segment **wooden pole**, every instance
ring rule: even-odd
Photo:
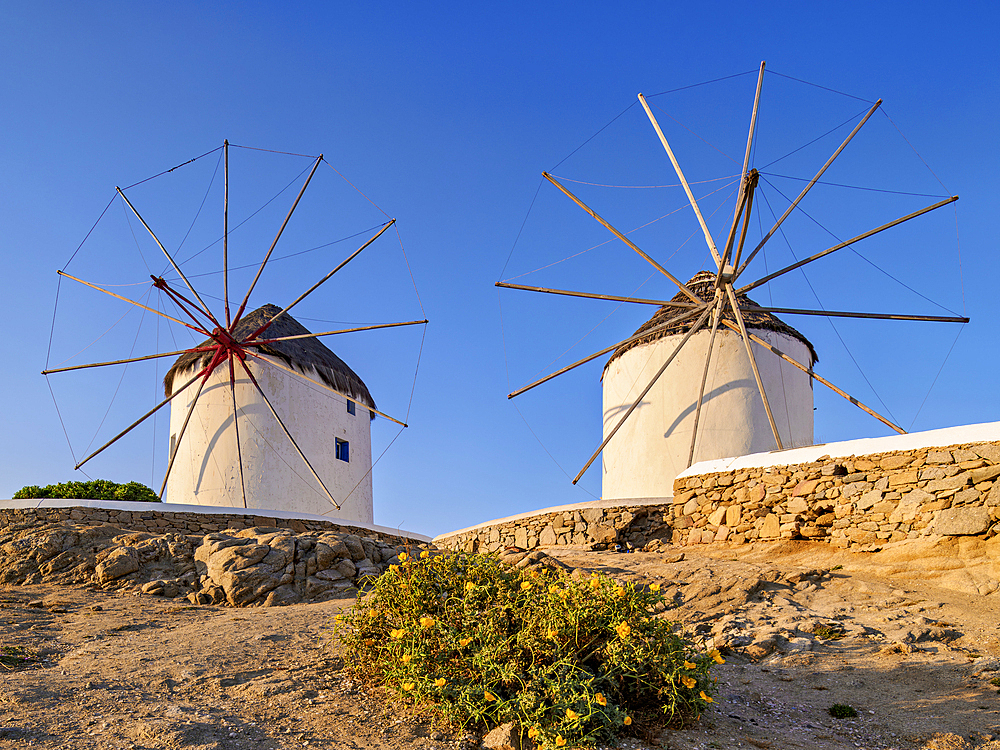
[[[748,335],[735,293],[733,291],[731,283],[727,283],[725,288],[731,307],[738,322],[740,331],[748,356],[751,366],[773,434],[775,438],[778,450],[783,450],[783,446],[764,387],[752,349],[751,341]]]
[[[282,315],[286,313],[301,301],[318,288],[356,257],[376,240],[395,223],[395,219],[392,219],[373,236],[347,258],[339,264],[330,272],[324,277],[303,293],[285,308],[276,314],[249,337],[244,341],[252,341],[272,324],[276,320]]]
[[[252,342],[255,345],[262,345],[274,342],[316,337],[371,330],[406,326],[429,323],[426,319],[424,320],[411,321],[365,326],[324,332],[292,335],[266,339],[259,339]]]
[[[752,147],[763,79],[766,61],[762,61],[760,65],[758,80],[755,95],[745,154],[742,171],[743,176],[747,174]]]
[[[164,278],[150,275],[155,287],[165,292],[178,308],[184,312],[196,325],[200,325],[198,320],[193,311],[200,312],[203,316],[205,313],[200,308],[178,292],[169,286]]]
[[[63,372],[98,367],[123,364],[185,354],[191,352],[211,351],[216,347],[204,347],[202,348],[188,349],[143,356],[106,362],[94,363],[50,369],[41,371],[41,374],[46,375]]]
[[[679,302],[599,294],[513,284],[505,282],[496,282],[495,287],[530,291],[584,298],[661,306],[665,306],[688,309],[696,307],[695,303],[689,302]]]
[[[183,423],[175,441],[171,451],[166,472],[158,495],[162,503],[167,482],[169,477],[186,430],[199,398],[211,372],[209,371],[204,374],[188,410]]]
[[[240,306],[230,327],[231,329],[239,321],[250,297],[252,292],[256,285],[272,253],[298,204],[323,158],[323,154],[320,154],[313,166],[305,182],[300,190],[269,248]]]
[[[702,314],[681,340],[639,396],[632,404],[620,420],[604,439],[599,447],[572,481],[573,485],[577,483],[612,438],[642,401],[646,395],[683,347],[700,328],[711,312],[713,307],[706,305]]]
[[[245,481],[242,462],[241,445],[238,422],[238,408],[235,390],[235,378],[234,355],[230,350],[229,359],[230,387],[234,410],[234,425],[239,467],[240,479],[240,483],[244,508],[248,507],[246,495]]]
[[[323,383],[313,379],[294,369],[276,362],[271,359],[246,349],[247,354],[260,360],[274,367],[285,371],[295,375],[313,384],[337,394],[354,403],[403,427],[408,427],[407,424],[384,413],[370,406],[359,400],[334,389]]]
[[[140,424],[148,418],[195,382],[198,378],[202,376],[207,368],[203,368],[202,370],[178,389],[173,391],[170,396],[165,399],[121,432],[98,449],[79,462],[74,468],[78,469],[91,459],[103,451]]]
[[[719,267],[719,273],[717,279],[717,286],[721,286],[723,274],[730,258],[740,217],[752,195],[757,179],[757,173],[755,169],[752,174],[744,177],[740,188],[736,211],[731,227],[728,233],[724,252]]]
[[[178,319],[130,299],[112,292],[73,276],[72,276],[60,270],[56,274],[71,279],[91,288],[104,293],[172,321],[209,337],[209,332],[203,328],[193,326]]]
[[[737,290],[737,294],[743,294],[775,278],[832,253],[900,224],[958,200],[958,196],[953,196],[939,202],[897,219],[874,229],[861,234],[847,241],[839,243],[821,252],[785,267]]]
[[[940,316],[889,314],[801,309],[747,306],[743,310],[750,312],[758,312],[835,317],[911,321],[968,323],[971,318],[954,316]]]
[[[702,300],[687,287],[647,254],[570,191],[547,172],[542,172],[544,177],[617,237],[669,279],[695,303],[701,304]]]
[[[170,254],[149,226],[124,194],[120,188],[116,187],[116,190],[146,229],[167,258],[173,268],[180,276],[195,298],[201,306],[201,310],[213,322],[216,327],[220,327],[220,325],[212,313],[210,309],[201,298]]]
[[[739,267],[740,259],[748,230],[749,222],[752,210],[752,206],[754,198],[754,190],[756,186],[756,180],[753,187],[750,191],[743,217],[743,223],[735,256],[732,265],[737,268]]]
[[[682,185],[702,229],[707,244],[714,260],[721,267],[722,261],[713,238],[682,170],[644,96],[640,93],[638,97],[664,148]]]
[[[874,417],[900,434],[906,434],[906,431],[833,384],[773,346],[765,340],[750,333],[749,335],[752,340],[803,372],[812,377],[867,413]],[[724,319],[722,323],[733,330],[739,332],[736,325]]]
[[[736,277],[740,276],[756,255],[765,244],[828,168],[883,102],[880,98],[872,107],[807,185],[803,189],[799,195],[786,210],[738,269],[736,273]]]
[[[698,396],[692,431],[692,435],[687,466],[691,466],[693,462],[704,395],[715,341],[723,304],[725,297],[720,289],[716,289],[717,300],[714,312],[710,340]]]
[[[339,511],[342,507],[337,503],[332,494],[301,449],[283,422],[266,395],[264,391],[257,382],[245,361],[239,360],[249,378],[265,402],[269,410],[293,446],[300,457],[307,466],[315,479],[320,485],[330,501]]]
[[[224,226],[223,249],[224,273],[224,301],[226,321],[227,330],[231,323],[231,319],[228,290],[228,211],[229,189],[229,144],[228,139],[224,139]],[[245,493],[244,496],[244,507],[246,507],[245,502]]]
[[[525,386],[509,394],[506,398],[511,399],[573,369],[589,362],[622,346],[638,341],[679,322],[685,318],[689,318],[706,308],[710,309],[706,304],[702,307],[682,314],[662,324],[605,348]]]

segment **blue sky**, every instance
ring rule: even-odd
[[[322,154],[360,193],[324,164],[279,248],[289,254],[370,230],[386,220],[365,195],[398,224],[302,310],[300,320],[311,328],[420,318],[430,318],[411,402],[419,329],[339,337],[333,347],[367,381],[381,409],[411,422],[375,468],[376,522],[432,534],[535,508],[584,500],[600,494],[599,467],[574,488],[569,481],[600,441],[600,361],[525,395],[515,411],[505,394],[539,374],[626,337],[652,312],[494,289],[500,275],[522,283],[660,298],[673,293],[635,256],[556,191],[540,173],[604,185],[668,185],[677,181],[635,97],[744,73],[717,83],[651,98],[690,180],[718,219],[733,209],[724,178],[738,172],[758,64],[767,60],[755,165],[767,172],[773,211],[818,168],[872,100],[884,98],[883,111],[871,119],[804,204],[809,215],[788,220],[788,238],[768,243],[768,269],[818,250],[953,193],[962,200],[823,265],[751,296],[774,305],[932,314],[967,314],[973,321],[960,332],[956,325],[791,320],[820,350],[819,372],[877,408],[882,402],[904,427],[917,430],[1000,419],[996,333],[998,83],[995,57],[1000,13],[993,4],[881,3],[520,4],[304,3],[5,4],[0,29],[2,119],[0,123],[0,238],[9,343],[1,374],[8,400],[2,414],[0,498],[24,485],[80,479],[44,378],[57,276],[115,192],[229,142],[302,154]],[[119,382],[119,370],[50,378],[75,452],[106,439],[154,403],[162,369],[135,367]],[[680,277],[703,268],[705,251],[693,217],[678,188],[631,190],[575,184],[596,209],[628,229],[671,213],[635,236]],[[130,192],[168,240],[194,252],[212,244],[221,221],[216,153]],[[131,318],[92,344],[125,310],[62,282],[51,360],[124,357],[151,344],[173,349],[170,331]],[[67,270],[107,284],[142,282],[149,244],[136,239],[117,201]],[[296,179],[309,160],[234,148],[232,214],[245,217]],[[166,420],[87,466],[91,476],[158,484],[166,457]],[[356,238],[274,264],[250,303],[287,302],[341,259]],[[815,438],[824,441],[888,434],[882,425],[818,389]],[[233,247],[249,263],[265,250],[296,190],[292,186],[246,224]],[[216,247],[191,261],[187,271],[209,274],[220,266]],[[397,435],[389,422],[374,422],[377,454]],[[219,294],[217,274],[198,287]],[[421,298],[414,295],[400,240]]]

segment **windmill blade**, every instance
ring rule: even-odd
[[[879,99],[871,108],[838,148],[811,180],[803,189],[799,195],[786,210],[738,269],[736,273],[736,277],[740,276],[756,255],[810,190],[862,127],[880,106],[883,100]]]
[[[698,306],[691,302],[679,302],[600,294],[521,285],[498,281],[494,283],[496,287],[545,293],[583,298],[651,305],[689,309]]]
[[[717,249],[716,244],[709,230],[695,198],[678,162],[665,137],[644,96],[640,93],[638,97],[665,150],[683,187],[700,225],[710,252],[717,265],[721,268],[722,261]]]
[[[167,468],[161,486],[158,496],[162,502],[167,483],[189,422],[194,412],[196,405],[211,372],[210,368],[202,378],[194,397],[186,414],[170,455]]]
[[[349,401],[350,401],[405,428],[407,424],[382,412],[375,408],[355,398],[336,390],[321,382],[313,379],[294,369],[281,364],[250,350],[246,350],[247,354],[256,358],[274,367],[295,375],[313,384],[337,394]]]
[[[233,417],[240,477],[240,484],[244,508],[248,507],[246,496],[246,490],[242,459],[241,444],[239,430],[239,420],[238,407],[235,389],[235,376],[234,355],[230,351],[229,360],[230,388],[233,404]]]
[[[231,324],[231,319],[229,299],[228,270],[228,214],[229,192],[229,141],[225,138],[223,147],[224,151],[224,195],[223,218],[224,229],[223,238],[223,259],[224,305],[227,330]],[[244,490],[244,507],[246,507],[245,494]]]
[[[948,198],[861,234],[849,240],[840,243],[816,254],[783,268],[737,290],[737,294],[743,294],[767,282],[816,260],[888,229],[954,202],[958,200],[958,196],[953,196]]]
[[[703,302],[693,292],[646,253],[576,196],[547,172],[542,172],[544,177],[617,237],[669,279],[694,302],[699,303]]]
[[[173,391],[171,395],[162,401],[144,415],[134,422],[128,427],[98,449],[76,464],[74,468],[78,469],[91,459],[105,450],[135,428],[165,405],[195,382],[198,378],[202,376],[207,368],[203,368],[202,370],[178,389]]]
[[[170,286],[163,278],[150,274],[154,287],[166,293],[171,300],[181,310],[197,325],[202,325],[194,314],[194,312],[199,312],[211,322],[214,322],[211,317],[199,308],[193,303]]]
[[[429,320],[419,320],[366,326],[315,333],[299,334],[266,339],[255,340],[251,343],[258,345],[268,344],[274,342],[316,337],[363,331],[397,327],[423,324],[427,324]]]
[[[716,292],[717,300],[714,311],[711,333],[697,403],[692,430],[692,437],[687,465],[689,468],[693,463],[696,445],[700,418],[711,360],[717,333],[723,303],[725,298],[717,287]]]
[[[847,393],[802,364],[785,354],[763,339],[749,332],[750,339],[829,388],[867,413],[874,417],[900,434],[907,434],[906,431]],[[739,332],[735,324],[724,319],[722,323],[733,330]]]
[[[747,200],[747,204],[743,216],[743,222],[739,240],[735,256],[732,265],[738,268],[748,230],[749,221],[751,215],[755,191],[751,190]]]
[[[752,199],[752,193],[756,186],[758,173],[754,170],[750,175],[745,176],[740,188],[736,212],[730,229],[727,235],[727,240],[722,259],[719,265],[719,278],[720,282],[730,258],[740,218],[745,208],[750,213],[747,207]]]
[[[702,303],[702,307],[681,314],[667,322],[605,348],[521,388],[509,394],[506,398],[511,399],[573,369],[589,362],[598,357],[613,351],[620,347],[640,340],[654,333],[693,316],[709,306]]]
[[[576,484],[621,427],[632,413],[639,405],[680,351],[689,340],[701,327],[713,308],[706,305],[702,314],[681,340],[642,392],[625,413],[621,419],[605,438],[591,457],[572,481],[572,483]]]
[[[241,317],[252,293],[272,253],[311,180],[323,158],[322,153],[317,158],[307,178],[295,199],[267,252],[231,324],[230,329]]]
[[[146,229],[167,258],[171,265],[181,278],[197,300],[201,307],[200,311],[206,314],[212,321],[216,327],[221,327],[209,308],[204,302],[173,258],[143,218],[118,186],[116,190],[128,206]]]
[[[250,336],[244,342],[252,341],[272,324],[282,315],[286,313],[343,268],[376,240],[395,223],[395,219],[391,219],[387,224],[330,272],[269,320]]]
[[[764,387],[751,346],[751,341],[748,336],[744,320],[736,297],[733,291],[731,283],[727,283],[725,288],[731,307],[738,322],[740,333],[746,348],[747,353],[759,392],[774,436],[779,450],[783,450],[783,446]]]
[[[78,282],[95,290],[99,291],[160,316],[171,321],[179,324],[206,336],[210,335],[208,331],[201,327],[193,326],[178,319],[128,298],[105,289],[94,284],[90,283],[59,270],[56,274]]]
[[[204,347],[200,348],[180,350],[171,352],[149,355],[126,359],[64,367],[45,370],[41,371],[41,374],[45,375],[62,372],[91,368],[123,364],[180,355],[195,351],[207,351],[212,350],[216,347]]]
[[[267,397],[264,391],[258,383],[244,360],[239,360],[252,383],[260,394],[272,415],[279,425],[300,457],[309,469],[315,479],[320,485],[330,501],[335,506],[337,510],[341,510],[341,506],[337,503],[332,494],[304,454]]]
[[[759,312],[818,316],[888,320],[968,323],[971,318],[956,316],[938,316],[872,313],[784,308],[748,306],[743,308],[748,311]]]

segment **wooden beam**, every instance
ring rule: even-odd
[[[204,347],[202,348],[188,349],[143,356],[133,358],[111,361],[56,368],[41,371],[41,374],[46,375],[63,372],[98,367],[130,363],[172,356],[182,355],[191,352],[197,352],[210,351],[215,349],[215,347]]]
[[[765,340],[749,332],[750,339],[813,378],[864,411],[874,417],[900,434],[906,434],[905,430],[892,422],[816,373],[782,352]],[[721,322],[732,330],[739,332],[737,326],[730,321],[724,320]]]
[[[281,341],[309,338],[355,332],[406,326],[429,323],[425,318],[424,320],[411,321],[365,326],[315,333],[300,334],[266,339],[259,339],[254,341],[249,345],[261,345]]]
[[[688,468],[693,464],[700,419],[707,379],[710,369],[710,364],[721,315],[721,310],[725,297],[717,287],[716,294],[717,301],[714,311],[711,334],[697,402],[692,431],[692,435],[687,466]]]
[[[745,269],[770,238],[778,229],[788,216],[811,189],[828,168],[883,102],[880,98],[866,114],[833,154],[804,188],[799,195],[786,210],[747,258],[745,262],[737,269],[736,277],[742,274]]]
[[[861,234],[847,241],[838,244],[809,257],[785,267],[737,290],[737,294],[743,294],[771,280],[825,256],[900,224],[958,200],[958,196],[953,196]]]
[[[547,172],[542,172],[544,177],[617,237],[669,279],[687,296],[695,303],[702,303],[701,299],[657,262],[588,206]]]
[[[713,238],[682,170],[644,96],[640,93],[638,97],[666,152],[682,185],[702,229],[706,242],[714,260],[721,267],[722,261]]]
[[[530,291],[584,298],[632,303],[690,309],[698,306],[692,302],[677,302],[661,300],[590,293],[513,284],[505,282],[496,282],[495,287]]]
[[[750,312],[760,312],[833,317],[912,321],[969,323],[970,317],[892,314],[815,310],[788,308],[745,306],[744,310]]]

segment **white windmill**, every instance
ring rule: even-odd
[[[670,497],[675,476],[696,461],[812,444],[813,438],[812,380],[819,382],[901,434],[905,430],[814,372],[816,350],[801,333],[777,318],[776,314],[965,323],[970,319],[958,316],[907,315],[768,307],[756,304],[746,294],[770,281],[874,235],[956,201],[958,196],[951,196],[834,245],[746,284],[742,281],[747,268],[882,103],[875,103],[752,250],[743,254],[759,173],[749,168],[765,66],[760,63],[735,212],[722,243],[713,235],[676,157],[645,97],[639,93],[639,100],[687,196],[714,264],[713,270],[700,272],[685,284],[547,171],[542,176],[670,281],[679,290],[672,299],[644,299],[497,282],[497,287],[654,306],[659,310],[632,335],[508,394],[511,399],[599,357],[611,354],[603,373],[603,440],[572,481],[575,485],[603,451],[603,494],[604,499]],[[780,392],[785,408],[776,413],[771,404]]]

